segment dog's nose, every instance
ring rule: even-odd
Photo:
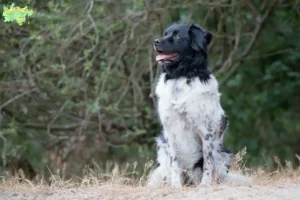
[[[160,39],[155,39],[154,42],[155,46],[156,45],[161,43]]]

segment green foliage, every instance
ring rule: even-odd
[[[16,21],[19,25],[23,25],[24,22],[25,24],[26,18],[27,17],[31,17],[33,13],[33,10],[28,10],[27,7],[21,8],[17,6],[15,8],[15,4],[13,3],[8,7],[4,6],[3,9],[4,22],[11,22]]]
[[[283,159],[294,161],[294,155],[300,152],[298,143],[300,139],[299,106],[299,89],[300,81],[299,62],[300,58],[299,15],[296,10],[297,4],[290,2],[283,3],[252,1],[143,1],[139,0],[125,1],[55,1],[16,0],[15,4],[21,7],[27,6],[34,9],[30,24],[19,26],[10,22],[0,24],[0,40],[1,44],[0,57],[0,148],[3,156],[0,171],[3,176],[6,169],[13,168],[10,162],[21,155],[31,164],[37,173],[53,171],[66,165],[68,175],[80,174],[85,165],[98,163],[103,168],[108,159],[118,162],[142,162],[155,156],[153,138],[161,129],[155,109],[154,87],[160,68],[155,61],[152,46],[153,39],[161,34],[165,27],[174,21],[199,24],[211,31],[214,35],[213,42],[209,48],[210,66],[220,82],[220,89],[222,93],[222,103],[230,120],[230,127],[226,139],[226,145],[234,148],[235,152],[246,146],[248,150],[248,165],[266,164],[273,165],[272,155],[277,155]],[[11,3],[5,0],[0,2],[0,8]]]

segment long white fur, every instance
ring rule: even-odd
[[[195,183],[207,184],[211,184],[213,180],[213,174],[215,174],[220,178],[226,180],[227,170],[226,166],[231,160],[231,155],[221,152],[219,148],[223,143],[223,133],[220,137],[217,133],[220,128],[220,123],[221,119],[225,114],[220,104],[220,94],[218,90],[218,83],[215,77],[211,74],[207,82],[202,82],[197,78],[192,79],[188,84],[186,78],[182,77],[178,79],[170,79],[165,81],[166,74],[162,73],[157,84],[155,92],[158,98],[158,109],[159,117],[163,127],[163,130],[167,143],[158,143],[157,161],[161,165],[151,173],[148,180],[149,185],[161,183],[167,183],[177,187],[182,187],[182,182],[181,177],[183,172],[187,172]],[[197,169],[193,169],[195,163],[202,155],[204,159],[204,170]]]

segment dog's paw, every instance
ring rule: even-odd
[[[206,178],[204,177],[201,182],[200,185],[203,186],[208,186],[206,187],[212,186],[212,180],[208,178]]]
[[[199,187],[209,188],[213,186],[212,183],[202,183],[202,181],[199,185]]]
[[[171,186],[172,188],[177,189],[182,187],[182,184],[178,183],[172,183]]]
[[[200,184],[203,185],[212,185],[212,177],[210,175],[206,174],[203,175],[203,176]]]
[[[226,182],[248,182],[252,180],[252,178],[246,175],[235,173],[230,173],[232,172],[228,173],[226,177],[224,177],[223,181]]]

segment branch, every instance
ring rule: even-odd
[[[253,56],[249,56],[244,58],[240,58],[240,60],[244,61],[248,60],[252,60],[265,58],[270,57],[276,55],[285,54],[290,52],[294,50],[291,48],[287,48],[289,49],[285,49],[272,52],[264,54],[264,55]]]
[[[33,89],[26,91],[22,92],[22,93],[17,95],[10,99],[0,106],[0,110],[2,109],[16,100],[26,95],[38,90],[38,88],[33,88]]]
[[[237,51],[239,46],[241,35],[241,30],[242,24],[241,26],[241,21],[239,20],[241,16],[240,15],[240,8],[239,6],[236,12],[236,18],[235,25],[236,23],[235,30],[235,42],[233,50],[230,53],[228,57],[216,74],[218,74],[225,70],[226,69],[231,65],[233,58]]]
[[[264,24],[269,16],[276,6],[278,2],[278,0],[275,0],[273,3],[267,10],[264,14],[260,22],[257,22],[256,26],[250,41],[241,56],[238,60],[240,60],[232,67],[231,68],[229,72],[227,72],[225,77],[220,81],[220,85],[223,85],[236,71],[240,66],[242,62],[247,56],[252,49],[259,35]]]
[[[245,0],[246,5],[248,6],[252,13],[253,17],[253,19],[254,19],[258,22],[262,21],[261,20],[261,17],[257,11],[255,7],[251,1],[252,0]]]
[[[57,130],[55,131],[64,130],[73,130],[81,126],[83,124],[81,123],[69,123],[71,124],[61,125],[51,125],[51,130]],[[24,127],[29,128],[43,129],[47,129],[48,128],[48,124],[42,123],[38,123],[31,122],[24,124]]]

